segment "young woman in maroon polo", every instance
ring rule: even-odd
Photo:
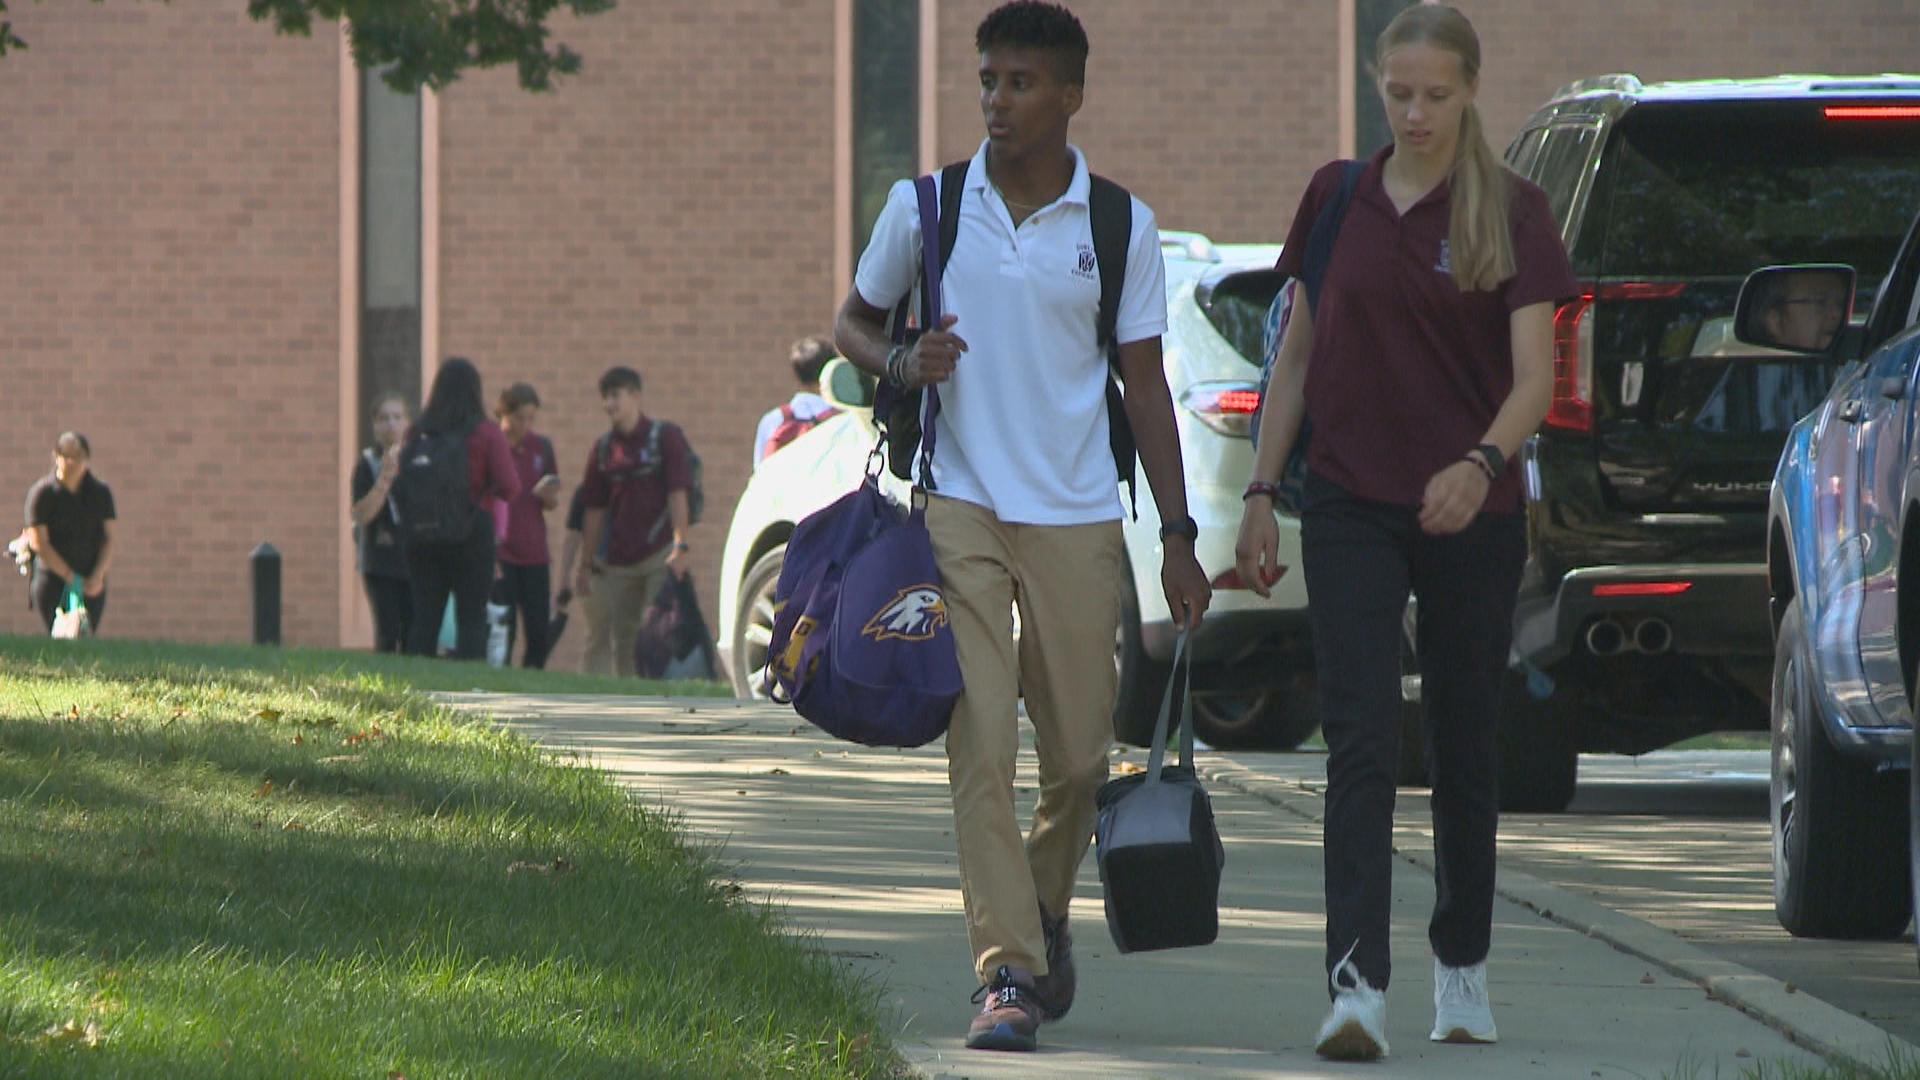
[[[1264,596],[1278,547],[1271,488],[1305,415],[1312,420],[1301,539],[1329,772],[1325,833],[1328,976],[1334,1004],[1315,1045],[1322,1057],[1374,1060],[1388,1053],[1384,994],[1390,975],[1391,844],[1400,715],[1400,621],[1409,591],[1415,595],[1436,838],[1436,903],[1428,929],[1435,962],[1436,1042],[1493,1042],[1497,1037],[1485,989],[1495,870],[1497,701],[1526,544],[1518,478],[1507,466],[1550,402],[1552,306],[1577,288],[1543,192],[1504,169],[1487,144],[1474,106],[1480,47],[1470,23],[1452,7],[1420,4],[1397,16],[1377,42],[1378,85],[1395,141],[1364,167],[1338,234],[1316,307],[1298,306],[1277,357],[1237,549],[1240,575]],[[1338,162],[1317,172],[1297,211],[1278,269],[1299,274],[1315,217],[1340,180]]]

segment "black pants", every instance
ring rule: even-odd
[[[550,607],[551,581],[549,564],[519,565],[502,562],[499,567],[500,577],[494,588],[494,602],[504,604],[518,612],[524,640],[523,667],[543,669],[551,646],[550,629],[551,611]]]
[[[51,632],[54,620],[63,603],[68,581],[53,574],[42,566],[38,566],[31,580],[31,594],[34,606],[41,616],[47,631]],[[86,610],[90,627],[97,633],[104,615],[108,591],[104,587],[98,596],[83,598],[83,605]]]
[[[476,507],[466,540],[449,544],[407,543],[405,553],[412,595],[413,621],[409,631],[407,653],[428,656],[436,655],[440,631],[449,595],[455,604],[456,659],[484,659],[487,634],[486,605],[494,573],[495,541],[491,514]]]
[[[406,646],[409,638],[413,607],[411,587],[408,579],[372,575],[363,575],[364,588],[372,610],[375,634],[374,651],[385,653],[400,653]]]
[[[1420,530],[1415,509],[1361,499],[1310,475],[1302,524],[1302,551],[1329,777],[1324,830],[1327,968],[1331,972],[1348,953],[1368,984],[1384,991],[1390,979],[1392,829],[1399,744],[1401,624],[1409,591],[1418,598],[1416,640],[1422,677],[1423,721],[1429,736],[1437,895],[1427,934],[1436,957],[1452,967],[1484,961],[1490,946],[1498,804],[1496,742],[1498,696],[1511,642],[1513,610],[1526,546],[1524,515],[1482,513],[1457,535],[1431,536]]]

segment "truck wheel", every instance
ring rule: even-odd
[[[1120,576],[1121,598],[1120,618],[1116,638],[1115,660],[1118,676],[1118,686],[1113,715],[1115,741],[1142,747],[1150,742],[1169,673],[1168,666],[1151,660],[1144,652],[1141,635],[1139,604],[1129,567]]]
[[[1828,740],[1814,687],[1816,678],[1798,599],[1789,604],[1778,630],[1772,689],[1770,805],[1776,916],[1785,930],[1798,937],[1886,940],[1902,934],[1912,910],[1908,816],[1911,812],[1908,778],[1842,756]]]
[[[1401,656],[1401,726],[1396,784],[1401,787],[1427,787],[1430,781],[1427,750],[1422,719],[1421,680],[1416,657],[1409,636],[1403,633]]]
[[[736,697],[762,699],[767,696],[759,686],[759,676],[766,663],[774,612],[774,590],[782,569],[786,544],[781,544],[768,551],[753,564],[743,579],[731,646],[729,677]]]
[[[1500,809],[1504,812],[1537,813],[1564,813],[1575,794],[1578,766],[1578,746],[1565,711],[1552,701],[1535,700],[1526,689],[1524,676],[1510,669],[1504,674],[1498,736]]]

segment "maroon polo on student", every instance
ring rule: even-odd
[[[1569,299],[1578,289],[1545,196],[1539,187],[1516,176],[1511,211],[1517,273],[1494,291],[1461,293],[1448,263],[1449,184],[1445,181],[1401,216],[1382,187],[1382,167],[1391,146],[1374,155],[1358,181],[1337,239],[1313,319],[1314,337],[1304,394],[1312,426],[1308,469],[1358,497],[1418,507],[1430,478],[1480,444],[1513,386],[1509,313],[1535,303]],[[1340,167],[1336,161],[1315,173],[1293,223],[1277,269],[1297,276],[1318,208],[1338,187]],[[1483,510],[1514,512],[1520,505],[1519,469],[1507,469],[1491,484]]]

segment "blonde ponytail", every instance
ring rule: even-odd
[[[1448,258],[1454,280],[1462,291],[1490,291],[1515,274],[1509,207],[1514,177],[1488,145],[1477,107],[1469,103],[1462,118],[1451,176]],[[1480,67],[1480,43],[1472,25],[1460,11],[1444,4],[1422,3],[1404,9],[1389,24],[1376,41],[1376,67],[1384,71],[1387,53],[1405,44],[1424,43],[1458,56],[1464,81],[1475,85]]]
[[[1491,291],[1514,275],[1516,269],[1511,233],[1509,209],[1513,175],[1493,153],[1484,136],[1476,105],[1468,104],[1463,117],[1451,180],[1449,238],[1451,273],[1461,291]]]

